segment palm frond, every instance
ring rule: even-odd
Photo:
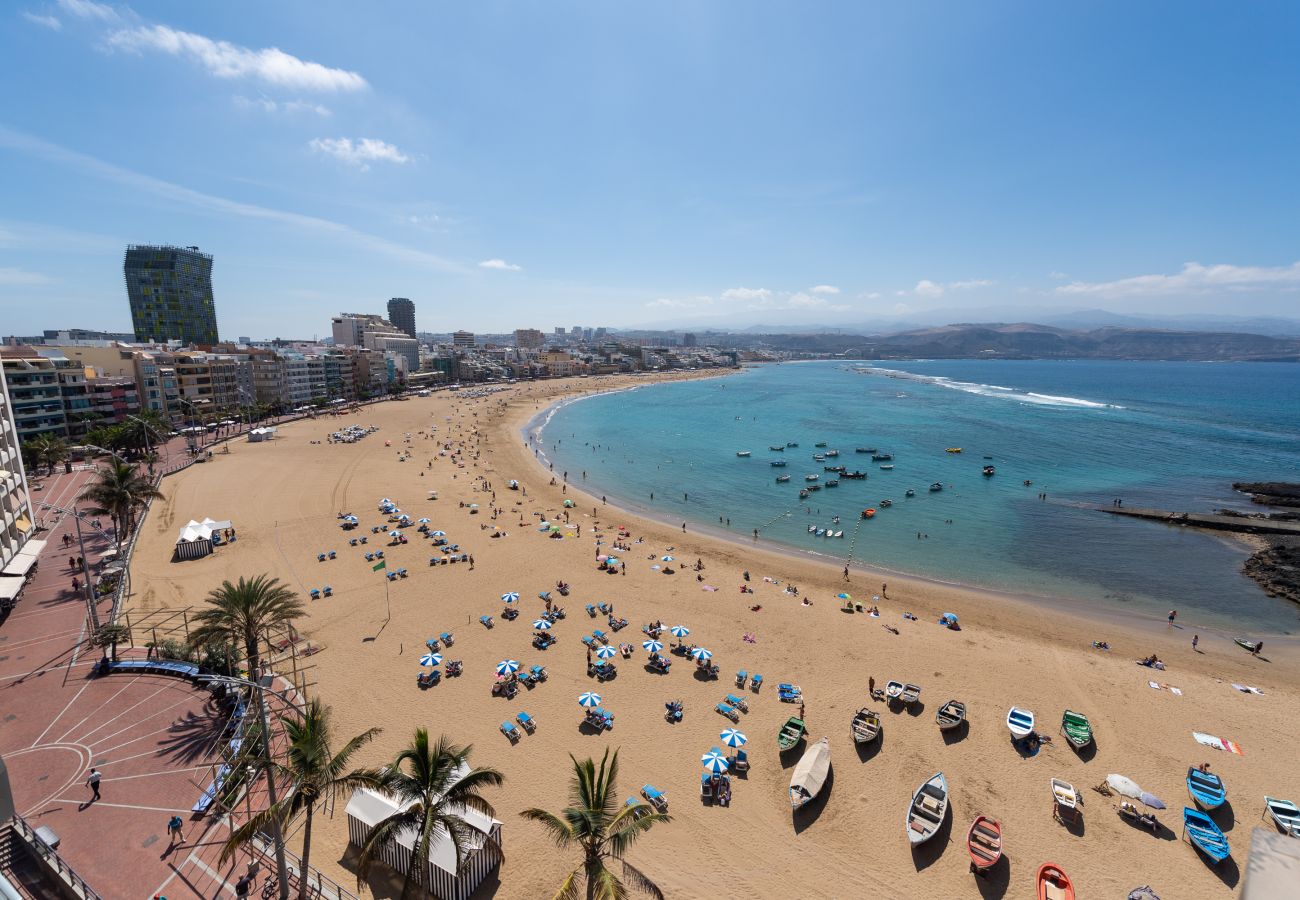
[[[624,876],[636,890],[649,895],[657,900],[664,900],[664,894],[657,884],[637,868],[625,860],[621,860]]]
[[[548,832],[558,848],[563,849],[568,847],[576,838],[572,824],[547,811],[535,808],[524,809],[520,814],[525,819],[541,824]]]

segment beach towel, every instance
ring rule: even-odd
[[[1193,736],[1196,741],[1201,744],[1215,749],[1227,751],[1237,755],[1244,755],[1244,751],[1239,745],[1232,741],[1219,738],[1215,736],[1197,732],[1193,732]]]
[[[1255,687],[1236,683],[1232,683],[1232,687],[1237,690],[1245,693],[1249,693],[1259,695],[1263,695],[1263,691]]]
[[[1160,683],[1153,681],[1148,681],[1148,685],[1153,689],[1160,690],[1168,690],[1176,696],[1182,696],[1183,692],[1180,688],[1164,683]]]
[[[713,586],[707,584],[702,586],[702,590],[712,592],[716,592],[717,588]]]

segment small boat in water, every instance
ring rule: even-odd
[[[805,489],[801,489],[799,492],[799,499],[806,499],[809,495],[809,491]]]
[[[879,715],[874,711],[863,707],[855,715],[851,723],[851,732],[854,742],[858,744],[868,743],[880,735],[881,725]]]
[[[843,471],[845,467],[841,466],[824,466],[822,471],[829,472],[839,473]]]
[[[892,500],[885,499],[880,501],[879,506],[882,508],[892,507]]]
[[[946,452],[952,454],[959,454],[963,452],[963,448],[959,447],[950,447],[946,448]]]
[[[994,866],[1002,856],[1002,830],[999,822],[982,815],[976,818],[969,829],[967,839],[967,847],[971,862],[972,871],[980,873]]]
[[[742,457],[742,458],[751,456],[751,451],[737,451],[736,454],[737,457]]]
[[[839,486],[839,479],[831,479],[825,482],[825,486],[828,488],[835,488]]]
[[[943,486],[941,482],[931,483],[928,490],[931,492],[940,492],[943,490]]]
[[[816,481],[821,477],[817,474],[808,474],[803,477],[805,477],[805,481],[810,482]]]
[[[909,840],[912,845],[918,845],[928,840],[936,834],[942,825],[948,810],[948,786],[943,773],[938,772],[918,788],[910,802],[906,819],[906,828]]]
[[[770,445],[769,448],[770,451],[779,452],[783,452],[786,446],[783,445]]]
[[[866,508],[861,513],[861,519],[869,519],[874,517],[877,511],[873,508]]]
[[[830,750],[828,737],[824,737],[805,750],[792,775],[789,791],[792,808],[797,810],[815,798],[824,786],[830,767]]]
[[[891,464],[883,464],[879,466],[881,470],[893,470],[895,465]]]
[[[875,453],[871,456],[873,461],[888,461],[893,459],[892,453]]]
[[[908,489],[905,493],[905,497],[915,497],[916,491],[912,489]]]
[[[983,477],[992,477],[995,473],[995,467],[992,465],[985,465],[982,470]]]
[[[827,447],[827,442],[818,442],[813,445],[817,448],[823,448]]]
[[[867,478],[867,474],[859,470],[851,472],[845,470],[840,472],[842,478],[859,480]]]
[[[963,702],[954,699],[947,702],[939,709],[936,715],[936,722],[940,730],[950,730],[959,728],[966,719],[966,708]]]
[[[838,457],[841,453],[836,449],[830,449],[826,451],[825,456],[830,457]]]
[[[800,445],[798,442],[788,442],[786,445],[787,448],[796,448]]]
[[[776,483],[786,483],[790,481],[791,477],[790,475],[781,475],[776,478]]]
[[[1189,767],[1186,780],[1189,793],[1198,807],[1205,810],[1213,810],[1219,808],[1226,800],[1226,790],[1222,780],[1218,775],[1195,767]]]
[[[1068,876],[1055,863],[1047,862],[1039,868],[1036,878],[1036,900],[1075,900],[1075,893],[1073,885]]]
[[[784,467],[787,465],[787,461],[783,459],[778,460],[771,460],[770,465],[774,467]]]
[[[825,454],[814,454],[813,459],[820,462],[825,460]]]
[[[854,449],[856,453],[860,453],[873,454],[877,452],[877,448],[862,447],[858,447]]]
[[[1216,865],[1226,859],[1230,854],[1230,848],[1227,840],[1219,826],[1206,814],[1198,810],[1184,807],[1184,830],[1196,848]]]

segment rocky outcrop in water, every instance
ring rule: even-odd
[[[1300,507],[1300,484],[1283,482],[1238,482],[1233,484],[1233,489],[1251,495],[1252,503],[1271,506]]]
[[[1282,597],[1300,603],[1300,542],[1284,541],[1253,553],[1243,565],[1243,572],[1258,583],[1265,592],[1272,596]]]

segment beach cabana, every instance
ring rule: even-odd
[[[260,442],[272,440],[276,432],[276,427],[255,427],[248,432],[247,439],[250,442]]]
[[[175,546],[175,550],[178,559],[195,559],[211,554],[213,547],[212,535],[216,532],[233,528],[231,520],[215,521],[208,517],[201,521],[191,520],[181,528]]]
[[[488,836],[500,847],[502,839],[502,823],[475,810],[462,807],[453,811],[465,819],[474,831],[461,870],[457,872],[455,849],[445,833],[437,833],[431,843],[423,888],[442,900],[466,900],[500,863],[500,855],[483,837]],[[373,827],[400,809],[396,801],[381,792],[363,788],[354,792],[346,807],[350,843],[359,848]],[[377,855],[380,860],[402,876],[406,874],[415,837],[414,830],[407,830],[396,835]],[[463,766],[459,774],[469,772],[468,767]]]

